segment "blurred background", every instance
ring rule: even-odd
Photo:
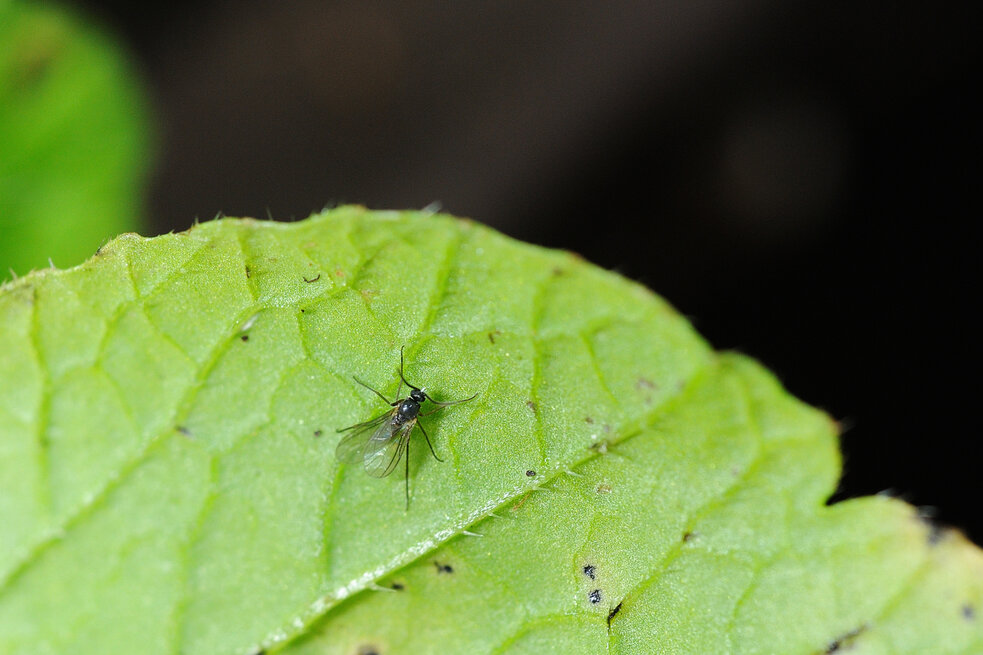
[[[978,306],[978,241],[969,230],[979,212],[981,112],[971,88],[979,87],[980,35],[974,3],[849,3],[709,0],[487,2],[293,0],[273,2],[79,0],[73,7],[122,44],[126,65],[148,96],[151,149],[144,143],[126,163],[142,193],[136,200],[146,235],[181,229],[219,214],[294,220],[332,204],[361,203],[373,208],[418,208],[437,202],[447,212],[475,218],[515,237],[550,247],[567,248],[651,287],[678,307],[715,346],[749,352],[775,371],[792,392],[844,422],[845,475],[836,499],[888,490],[983,541],[979,469],[974,305]]]

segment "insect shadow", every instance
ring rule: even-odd
[[[392,408],[368,421],[337,430],[342,433],[349,432],[336,446],[336,457],[339,461],[351,464],[361,462],[365,471],[373,477],[382,478],[391,474],[405,455],[404,481],[407,511],[409,507],[409,460],[410,438],[414,428],[419,427],[434,458],[441,462],[445,461],[437,456],[424,426],[418,419],[427,416],[445,407],[470,401],[477,397],[477,393],[468,398],[445,402],[436,401],[422,389],[408,382],[403,374],[404,356],[401,347],[399,372],[400,382],[396,395],[398,400],[392,402],[377,390],[353,376],[355,382],[375,393]],[[421,404],[428,401],[437,407],[421,415]],[[403,383],[411,389],[408,396],[400,398]]]

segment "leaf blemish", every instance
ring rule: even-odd
[[[600,589],[594,589],[588,593],[588,600],[591,604],[595,605],[600,603],[602,598]]]
[[[308,278],[305,276],[303,276],[304,281],[307,283],[312,283],[316,282],[321,279],[321,275],[319,272],[318,275],[313,278]]]
[[[944,526],[929,520],[925,520],[929,527],[928,533],[926,538],[928,546],[936,546],[945,538],[947,530]]]
[[[597,486],[596,490],[598,494],[606,494],[611,493],[612,489],[610,485],[605,483],[602,483]]]
[[[531,469],[525,471],[525,475],[528,477],[535,477],[536,475],[536,471]]]
[[[971,621],[975,618],[975,611],[972,605],[968,604],[964,604],[961,609],[961,612],[964,619]]]
[[[403,584],[399,583],[393,583],[392,585],[392,589],[397,591],[401,591],[405,588]]]
[[[193,438],[191,430],[185,426],[177,426],[176,431],[184,436],[189,438]]]
[[[682,539],[684,542],[688,542],[693,539],[696,535],[696,534],[690,531],[686,531],[683,535]]]
[[[588,416],[586,416],[584,420],[585,420],[585,422],[589,424],[593,424],[594,423],[594,419],[592,417]]]
[[[453,567],[448,564],[442,564],[437,561],[432,562],[436,568],[438,574],[452,574],[454,571]]]
[[[637,389],[648,389],[653,390],[658,388],[656,384],[651,380],[647,378],[640,376],[637,380],[635,385]]]
[[[528,400],[526,404],[529,409],[534,413],[536,413],[538,409],[538,408],[537,404],[533,401],[532,400]]]
[[[583,573],[590,579],[593,580],[596,578],[596,566],[589,564],[585,564],[582,568]]]
[[[613,619],[619,612],[623,604],[623,601],[617,604],[609,613],[607,619],[608,628],[609,627]]]
[[[495,330],[493,331],[488,333],[488,338],[491,344],[495,344],[495,335],[501,334],[501,330]]]
[[[244,267],[245,275],[247,279],[251,277],[251,268],[247,265]]]
[[[245,335],[245,334],[240,337],[241,341],[246,342],[249,340],[249,335]]]
[[[380,651],[377,647],[370,645],[362,645],[357,652],[360,655],[380,655]]]
[[[868,624],[863,624],[857,628],[835,639],[829,644],[823,654],[828,655],[842,651],[846,647],[850,647],[855,639],[865,632],[868,628]]]
[[[321,429],[318,429],[314,431],[314,437],[318,437],[322,436],[323,432]]]

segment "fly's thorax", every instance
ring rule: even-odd
[[[409,397],[401,401],[397,409],[397,417],[402,423],[416,418],[420,410],[420,402],[410,397]]]

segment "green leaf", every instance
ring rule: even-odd
[[[821,653],[852,648],[871,653],[975,653],[983,649],[983,557],[957,534],[935,530],[901,502],[877,496],[824,506],[840,475],[835,426],[827,417],[789,397],[768,374],[743,356],[714,354],[671,307],[639,286],[566,254],[520,244],[469,221],[408,213],[373,213],[347,206],[293,225],[227,219],[151,240],[124,235],[78,269],[39,271],[0,290],[0,653],[152,653],[159,653],[417,653],[434,652]],[[478,399],[422,419],[444,464],[431,458],[418,432],[412,440],[411,506],[405,510],[401,476],[377,479],[335,461],[336,430],[383,412],[383,402],[350,379],[355,374],[390,397],[397,391],[396,365],[405,344],[407,377],[441,400],[479,393]]]
[[[136,228],[148,158],[147,109],[139,85],[118,44],[97,28],[59,8],[25,2],[0,0],[0,281],[6,280],[11,269],[19,273],[49,265],[49,258],[58,265],[75,265],[116,234]]]

